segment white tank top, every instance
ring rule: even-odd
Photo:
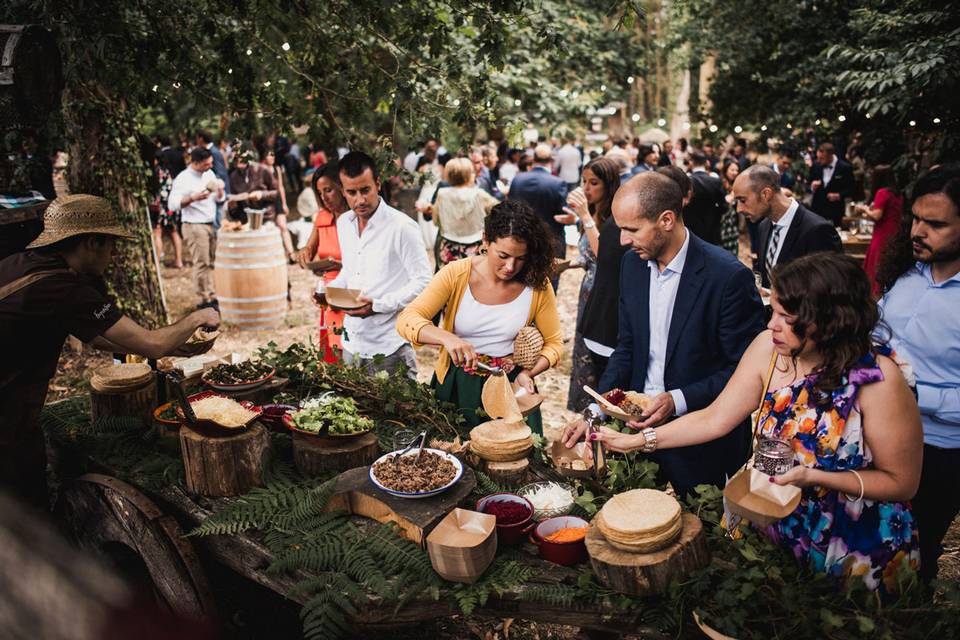
[[[496,305],[489,305],[478,302],[473,296],[469,284],[463,295],[455,317],[454,334],[472,344],[477,353],[494,357],[503,357],[511,354],[516,336],[525,324],[529,315],[533,294],[532,288],[528,286],[513,301]]]

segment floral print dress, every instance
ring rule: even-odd
[[[852,579],[860,578],[869,589],[887,593],[895,592],[897,570],[902,566],[915,570],[920,566],[917,528],[908,503],[849,499],[842,492],[816,487],[804,488],[800,504],[792,514],[765,529],[765,533],[773,540],[790,548],[799,560],[808,559],[816,571],[838,577],[849,586]],[[864,385],[883,380],[883,374],[873,354],[867,356],[844,377],[844,386],[832,392],[832,400],[821,404],[812,401],[815,375],[767,394],[762,411],[761,436],[792,441],[797,463],[808,467],[834,472],[869,469],[873,459],[864,439],[857,392]],[[880,352],[891,356],[890,349],[882,348]],[[908,381],[913,385],[909,371],[905,370]]]

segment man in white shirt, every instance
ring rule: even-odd
[[[564,143],[557,152],[556,159],[558,177],[567,184],[568,191],[571,191],[579,185],[580,179],[580,170],[582,159],[580,151],[573,145],[574,139],[569,133],[564,138]]]
[[[213,286],[212,274],[216,237],[214,226],[218,205],[226,200],[224,183],[217,178],[212,170],[213,158],[209,150],[199,146],[191,152],[191,164],[174,179],[168,201],[168,207],[174,211],[180,211],[181,215],[183,240],[191,257],[193,274],[200,300],[197,308],[210,307],[219,309]]]
[[[380,185],[379,175],[373,159],[365,153],[354,151],[343,157],[339,164],[343,193],[351,209],[337,219],[337,228],[343,265],[339,275],[327,286],[360,290],[361,308],[345,311],[343,346],[344,361],[374,371],[395,372],[403,363],[409,377],[416,380],[417,366],[413,347],[397,333],[395,326],[398,313],[417,296],[431,280],[432,273],[417,224],[405,214],[389,206],[379,195]]]

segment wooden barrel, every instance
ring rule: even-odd
[[[258,230],[219,233],[214,264],[214,283],[223,321],[238,326],[242,329],[259,329],[274,328],[283,323],[287,308],[287,289],[288,283],[287,264],[279,229],[272,225]]]
[[[21,125],[37,126],[43,124],[52,110],[59,106],[62,84],[61,58],[55,40],[49,31],[37,25],[0,25],[0,120],[4,129]]]

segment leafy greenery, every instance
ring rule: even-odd
[[[375,421],[382,448],[386,450],[392,448],[392,434],[398,428],[428,429],[428,440],[433,436],[452,438],[456,435],[464,436],[463,419],[452,404],[438,401],[429,386],[411,381],[402,371],[389,375],[384,372],[373,376],[367,375],[363,369],[338,363],[333,364],[324,362],[319,348],[311,344],[296,343],[281,351],[275,343],[271,342],[258,351],[259,358],[277,369],[278,375],[290,379],[289,389],[295,398],[308,398],[327,391],[333,391],[353,399],[362,413]]]
[[[461,610],[464,615],[470,615],[476,607],[483,607],[492,593],[500,595],[525,583],[537,573],[533,568],[510,558],[502,554],[475,583],[467,585],[457,585],[452,592]]]
[[[912,170],[954,157],[958,148],[956,99],[957,75],[952,67],[960,49],[960,7],[956,2],[872,0],[832,3],[793,0],[776,0],[744,6],[719,0],[675,0],[671,5],[671,37],[684,62],[695,64],[713,59],[715,66],[706,104],[699,104],[693,91],[691,117],[718,126],[717,137],[735,133],[736,126],[798,146],[859,132],[870,161],[907,163]]]

